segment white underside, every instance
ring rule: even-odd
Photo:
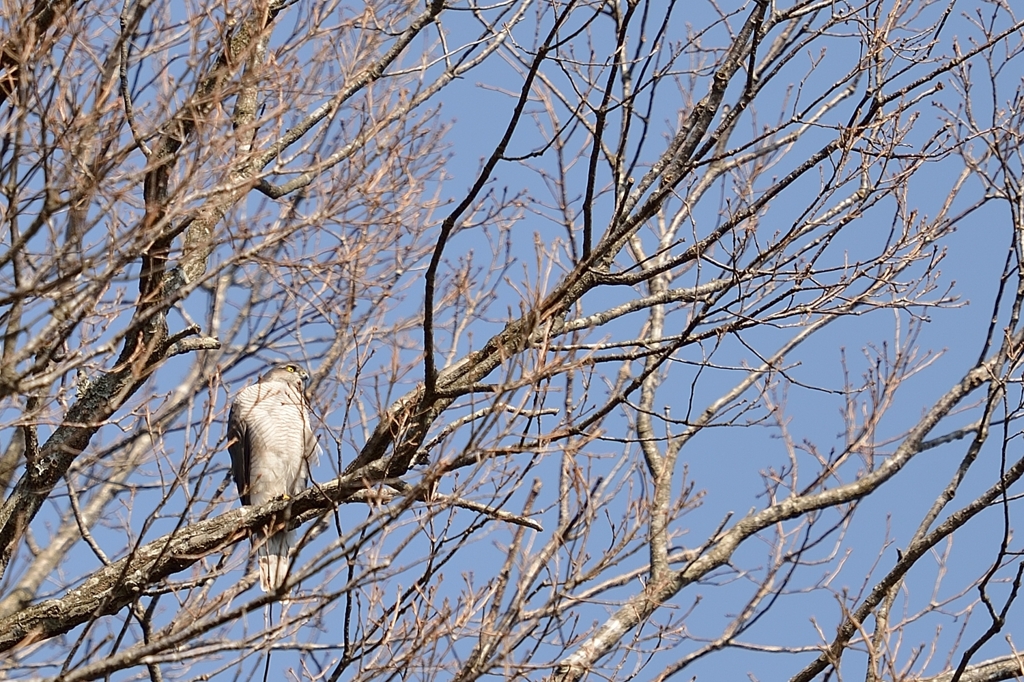
[[[248,495],[250,504],[258,506],[285,495],[294,496],[306,487],[309,476],[308,458],[318,455],[318,447],[312,433],[306,409],[300,394],[289,387],[276,383],[256,384],[243,389],[236,398],[235,407],[246,424],[250,450],[254,455],[249,465]],[[290,562],[289,553],[292,543],[292,533],[280,531],[267,538],[257,531],[252,538],[257,547],[261,588],[266,592],[274,591],[282,585],[287,576]]]

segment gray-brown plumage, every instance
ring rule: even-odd
[[[228,435],[233,475],[243,504],[258,506],[280,497],[296,495],[306,487],[309,476],[309,459],[317,456],[319,448],[311,427],[308,407],[303,391],[310,375],[296,364],[283,364],[270,369],[254,384],[242,389],[236,396],[230,409]],[[279,530],[267,536],[265,531],[254,532],[250,538],[257,550],[261,587],[266,593],[278,589],[287,577],[292,534],[286,530]]]

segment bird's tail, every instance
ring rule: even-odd
[[[287,576],[290,562],[289,557],[289,550],[292,544],[291,531],[279,531],[268,537],[257,548],[261,590],[267,593],[277,590],[284,582]]]

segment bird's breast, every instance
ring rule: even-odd
[[[304,489],[308,478],[308,469],[306,447],[310,432],[309,420],[300,396],[293,396],[286,392],[264,392],[248,397],[241,406],[250,444],[251,460],[249,464],[249,494],[251,504],[258,505],[285,494],[294,495]]]

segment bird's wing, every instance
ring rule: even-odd
[[[304,411],[304,438],[305,444],[304,451],[304,455],[307,462],[307,479],[308,477],[308,467],[318,464],[322,449],[318,439],[312,426],[312,413],[309,402],[303,395],[302,397],[302,408]]]
[[[237,399],[231,408],[228,423],[229,452],[231,459],[233,476],[243,505],[250,505],[249,492],[252,450],[248,427],[243,414],[245,409]]]

